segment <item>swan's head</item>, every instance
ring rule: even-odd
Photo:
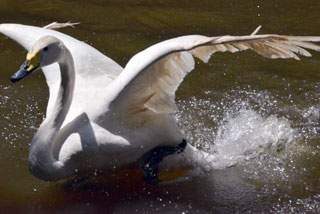
[[[30,50],[27,55],[26,60],[21,66],[19,70],[9,78],[12,82],[16,82],[21,80],[30,74],[34,71],[44,66],[46,66],[56,62],[58,62],[62,59],[63,53],[65,49],[63,44],[60,40],[53,36],[44,36],[37,41]]]

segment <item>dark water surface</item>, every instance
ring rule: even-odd
[[[13,85],[8,79],[24,60],[26,52],[12,41],[0,35],[0,213],[223,213],[246,213],[250,212],[279,213],[320,213],[320,177],[319,126],[320,54],[311,51],[313,58],[304,58],[300,61],[265,59],[251,52],[231,54],[216,54],[207,65],[201,63],[185,80],[177,92],[178,111],[176,117],[188,141],[198,147],[221,156],[221,163],[233,167],[192,175],[189,182],[151,187],[143,184],[135,172],[120,172],[117,179],[98,176],[90,181],[73,185],[69,182],[49,183],[41,181],[31,176],[27,167],[27,156],[31,139],[44,117],[48,93],[42,72],[37,72],[21,83]],[[88,1],[0,0],[0,23],[18,23],[43,26],[54,21],[64,22],[68,21],[81,22],[76,28],[66,28],[61,31],[88,43],[124,66],[132,55],[155,43],[170,38],[188,34],[198,34],[215,36],[228,34],[235,35],[250,34],[259,24],[263,26],[260,33],[273,33],[289,35],[320,35],[320,0],[264,1],[179,1],[106,1],[100,0]]]

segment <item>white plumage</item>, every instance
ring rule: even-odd
[[[76,172],[85,173],[95,169],[109,169],[115,167],[120,167],[133,163],[149,150],[160,145],[169,145],[174,146],[180,143],[183,137],[172,114],[176,110],[175,99],[175,93],[183,79],[196,65],[193,57],[197,57],[206,63],[214,52],[235,52],[250,49],[265,57],[272,58],[291,58],[299,60],[298,55],[312,56],[305,48],[320,52],[320,46],[311,42],[320,42],[320,37],[305,36],[301,37],[272,35],[256,35],[258,29],[248,36],[231,36],[209,37],[197,35],[184,36],[161,42],[150,47],[132,57],[124,69],[116,63],[90,46],[69,36],[50,29],[14,24],[0,24],[0,32],[16,41],[28,50],[36,43],[40,42],[44,36],[50,35],[56,37],[71,54],[63,55],[65,62],[59,62],[61,73],[57,63],[42,68],[49,87],[50,94],[46,118],[33,139],[29,157],[29,161],[31,172],[41,179],[54,181],[71,176]],[[179,163],[192,164],[199,164],[204,158],[208,161],[216,161],[214,156],[198,150],[188,144],[184,153],[185,160]],[[72,67],[70,62],[73,58],[74,64],[74,75],[63,75],[68,73],[72,74]],[[46,28],[60,28],[59,24],[52,24]],[[60,125],[51,121],[61,121]],[[63,64],[70,64],[64,68]]]

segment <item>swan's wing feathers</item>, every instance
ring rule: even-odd
[[[271,35],[252,35],[248,36],[226,36],[218,37],[190,36],[180,37],[157,44],[141,52],[132,58],[119,78],[122,80],[120,85],[116,80],[113,88],[120,89],[119,93],[115,97],[109,107],[112,112],[117,114],[121,120],[138,125],[142,125],[152,114],[165,114],[172,113],[176,110],[175,99],[175,92],[185,76],[194,68],[195,63],[192,55],[207,63],[212,54],[216,52],[235,52],[250,49],[265,57],[272,58],[292,58],[299,60],[298,55],[307,56],[312,56],[305,48],[320,51],[320,46],[310,42],[320,41],[320,37],[302,37]]]
[[[114,100],[111,105],[112,111],[117,114],[119,119],[123,120],[126,118],[133,122],[133,124],[139,126],[146,121],[144,120],[153,114],[168,114],[176,111],[175,98],[175,91],[182,81],[186,74],[192,70],[195,64],[192,55],[187,52],[176,52],[164,57],[153,64],[144,69],[139,78],[136,78],[121,93],[122,98]]]
[[[271,35],[251,35],[249,36],[223,36],[219,37],[187,36],[176,38],[159,43],[139,53],[131,59],[122,73],[111,86],[114,90],[114,97],[110,104],[108,109],[122,121],[130,125],[141,126],[155,114],[167,114],[172,113],[176,110],[175,99],[175,92],[178,87],[187,73],[193,70],[195,64],[193,55],[206,63],[214,52],[236,52],[250,49],[265,57],[272,58],[291,58],[299,60],[298,55],[310,57],[311,55],[305,48],[320,51],[320,46],[312,43],[320,41],[320,37],[302,37]]]
[[[139,89],[136,97],[132,97],[133,100],[139,100],[145,97],[143,107],[156,113],[171,113],[176,110],[175,99],[175,92],[182,81],[186,74],[193,70],[195,64],[193,58],[191,54],[187,52],[177,52],[169,55],[165,57],[158,62],[151,65],[143,75],[143,79],[148,81],[144,82],[143,87]],[[143,85],[138,84],[139,86]]]
[[[212,42],[213,44],[217,44],[221,43],[225,45],[228,44],[233,46],[239,50],[245,50],[250,49],[265,57],[272,58],[293,58],[299,61],[299,57],[297,55],[307,56],[311,56],[311,54],[303,48],[320,51],[320,46],[310,42],[319,42],[320,37],[316,37],[308,36],[305,37],[301,36],[291,36],[269,35],[255,35],[253,36],[240,36],[236,37],[226,36],[219,38]]]
[[[80,22],[73,23],[69,21],[70,22],[63,23],[53,22],[43,27],[43,28],[48,29],[58,29],[66,27],[70,27],[74,28],[74,26],[80,24]]]

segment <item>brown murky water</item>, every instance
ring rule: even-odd
[[[216,54],[207,65],[201,64],[187,77],[177,93],[178,111],[176,115],[180,126],[189,142],[207,150],[214,148],[230,158],[220,159],[235,166],[222,170],[195,175],[187,182],[151,187],[143,184],[135,172],[119,172],[118,178],[96,176],[89,181],[74,184],[69,181],[54,183],[43,182],[31,176],[27,167],[27,155],[32,136],[43,119],[48,95],[47,87],[41,71],[31,76],[21,83],[13,85],[9,80],[10,75],[16,71],[25,58],[25,51],[13,42],[0,35],[0,213],[227,213],[263,212],[268,213],[320,213],[319,116],[320,54],[312,52],[313,58],[303,58],[302,61],[265,59],[251,52],[233,54]],[[217,35],[238,35],[251,33],[259,24],[263,26],[261,33],[272,33],[292,35],[320,35],[320,0],[268,1],[136,1],[106,1],[100,0],[88,1],[0,0],[0,23],[18,23],[42,26],[54,21],[64,22],[69,20],[82,23],[75,28],[69,28],[60,30],[88,43],[124,66],[132,55],[155,43],[170,38],[188,34]],[[242,153],[231,149],[235,144],[242,148]]]

